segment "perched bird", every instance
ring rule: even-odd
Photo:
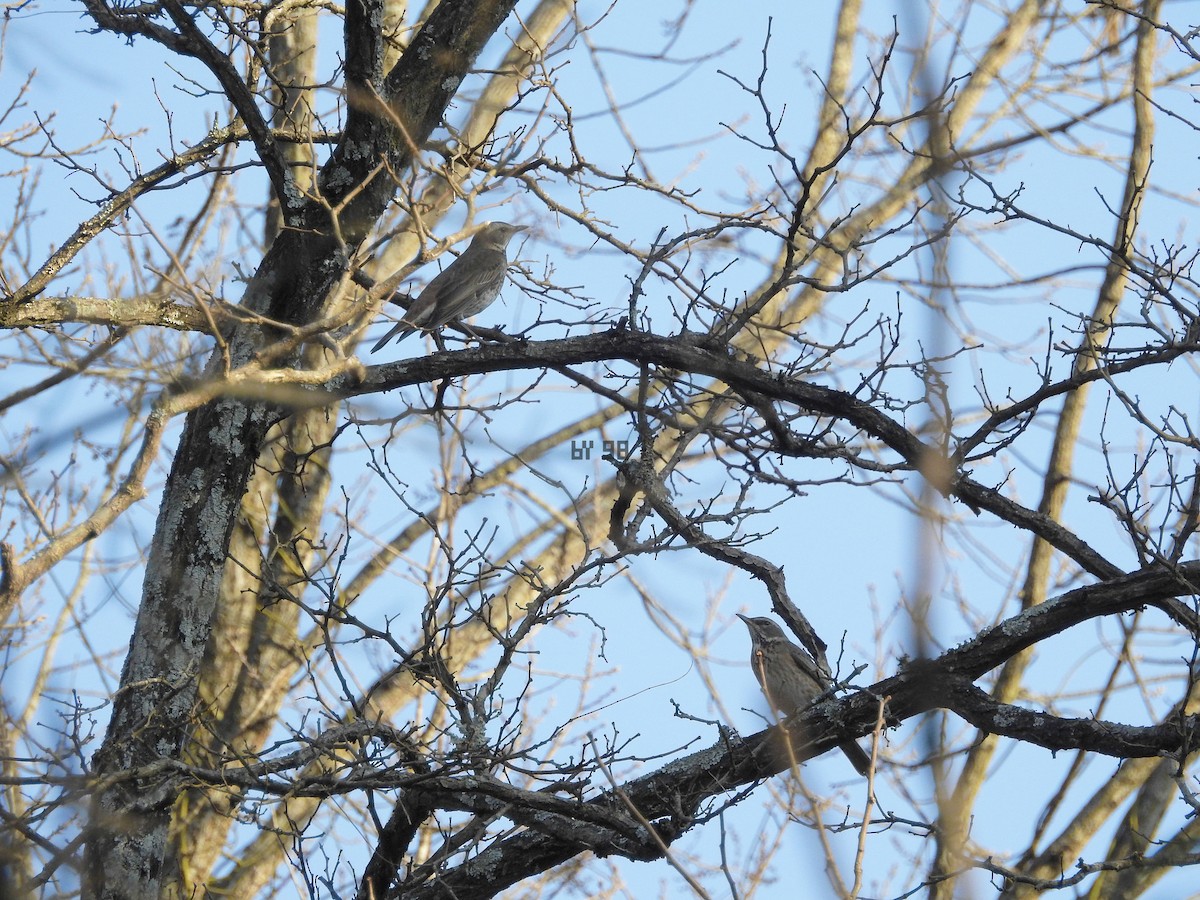
[[[769,703],[774,709],[787,716],[801,713],[829,688],[831,682],[820,670],[810,655],[788,639],[783,630],[774,620],[766,617],[748,617],[738,613],[738,617],[747,625],[752,641],[751,666]],[[870,759],[857,743],[847,739],[838,745],[860,775],[866,775],[870,766]]]
[[[502,287],[508,268],[506,248],[512,237],[527,227],[497,222],[487,224],[478,232],[462,255],[433,278],[395,326],[374,345],[371,352],[377,352],[395,336],[401,340],[418,330],[430,331],[453,321],[465,320],[481,312],[495,301]]]

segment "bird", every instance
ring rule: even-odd
[[[493,303],[499,295],[508,268],[507,245],[513,236],[528,227],[499,222],[485,224],[462,254],[429,282],[420,295],[408,308],[398,323],[373,346],[371,352],[377,352],[394,337],[401,340],[418,330],[432,331],[452,321],[463,321],[481,312]]]
[[[812,657],[788,639],[782,628],[772,619],[765,617],[750,617],[737,613],[749,630],[752,644],[751,666],[770,705],[779,712],[788,716],[802,713],[830,688],[832,682],[820,669]],[[865,776],[870,769],[870,758],[854,740],[845,740],[838,745],[858,773]]]

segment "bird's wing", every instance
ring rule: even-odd
[[[502,284],[507,260],[503,253],[492,248],[471,246],[453,267],[453,278],[448,278],[436,309],[426,327],[438,326],[451,321],[466,319],[480,312],[494,301]]]
[[[807,675],[820,684],[823,690],[829,688],[831,681],[829,675],[821,670],[810,655],[799,647],[789,641],[788,644],[790,653],[797,666],[803,670]]]

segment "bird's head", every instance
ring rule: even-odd
[[[758,644],[781,640],[786,642],[788,638],[780,626],[772,619],[765,617],[748,617],[739,613],[737,615],[746,625],[750,633],[753,643]]]
[[[481,229],[474,241],[502,249],[506,247],[513,236],[519,232],[527,230],[527,226],[517,225],[501,222],[489,222]]]

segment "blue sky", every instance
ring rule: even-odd
[[[768,14],[773,17],[767,95],[786,114],[780,134],[801,156],[811,138],[821,72],[828,56],[831,28],[826,7],[782,1],[748,5],[733,17],[725,4],[699,1],[670,53],[685,62],[667,68],[631,59],[629,52],[660,48],[675,8],[662,7],[663,22],[647,21],[644,4],[618,4],[591,35],[619,103],[645,98],[623,110],[623,123],[636,137],[654,174],[698,191],[697,203],[715,206],[770,182],[779,160],[724,132],[727,125],[761,137],[761,122],[726,72],[750,83],[757,77]],[[983,623],[1014,612],[1012,578],[1028,539],[986,518],[950,527],[934,559],[923,559],[922,525],[895,488],[816,487],[762,525],[773,530],[754,550],[784,564],[794,597],[831,645],[845,633],[848,658],[869,663],[863,683],[893,671],[897,656],[912,649],[904,618],[892,615],[899,599],[916,592],[929,565],[937,639],[950,647]],[[7,102],[28,70],[37,67],[27,108],[55,115],[52,126],[60,145],[79,148],[111,128],[129,137],[142,168],[158,165],[168,127],[181,145],[201,138],[219,107],[182,89],[177,72],[206,81],[195,64],[167,58],[148,42],[89,35],[76,4],[46,2],[9,23],[0,78]],[[951,398],[964,416],[979,411],[975,390],[981,366],[995,395],[1020,395],[1037,384],[1035,365],[1049,341],[1069,340],[1067,310],[1084,309],[1097,281],[1098,254],[1075,241],[974,216],[966,224],[977,243],[957,239],[949,256],[951,271],[970,284],[992,284],[1004,276],[998,257],[1027,276],[1081,266],[1052,288],[1032,284],[1002,292],[970,290],[951,322],[981,345],[946,366]],[[700,717],[717,711],[693,659],[661,634],[634,591],[618,579],[585,604],[588,616],[568,631],[547,631],[536,640],[537,668],[576,677],[580,659],[607,632],[604,667],[614,669],[587,727],[638,735],[637,751],[645,756],[715,741],[716,731],[672,716],[672,699]],[[708,659],[733,724],[746,734],[758,730],[764,705],[746,663],[748,640],[734,612],[765,613],[768,600],[760,587],[689,551],[636,561],[632,574],[708,648]],[[1062,151],[1072,140],[1118,154],[1126,148],[1129,108],[1124,103],[1093,125],[1059,139],[1057,149],[1033,144],[994,178],[1002,194],[1023,186],[1023,207],[1108,239],[1113,226],[1103,207],[1119,199],[1120,175],[1112,166]],[[548,219],[533,198],[500,188],[488,198],[508,201],[499,218],[537,223],[520,256],[534,274],[552,268],[554,282],[584,287],[598,329],[622,314],[632,269],[614,253],[585,245],[581,228]],[[981,846],[1001,852],[1021,848],[1046,792],[1069,762],[1036,748],[1016,748],[998,756],[996,788],[987,788],[974,831]],[[832,300],[808,336],[828,339],[869,302],[872,315],[903,315],[906,354],[919,344],[956,348],[960,340],[903,284],[885,279]],[[1163,117],[1153,179],[1181,196],[1154,195],[1146,204],[1147,234],[1192,241],[1196,138],[1188,128]],[[579,45],[562,55],[554,84],[574,105],[578,139],[597,165],[614,172],[631,161],[630,150],[605,108],[594,69]],[[595,403],[552,378],[529,409],[517,407],[476,435],[479,459],[495,458]],[[1117,636],[1107,625],[1084,627],[1048,646],[1031,671],[1031,683],[1067,694],[1109,665],[1099,647]],[[32,246],[46,253],[92,210],[103,189],[77,173],[59,178],[52,169],[41,179]],[[645,247],[663,226],[672,234],[692,225],[676,206],[621,191],[588,199],[621,238]],[[27,425],[60,436],[97,415],[117,394],[95,386],[85,393],[53,395],[0,422],[0,439],[10,443]],[[388,490],[364,474],[364,455],[350,451],[336,461],[359,531],[389,534],[407,515],[388,502]],[[87,604],[103,617],[100,647],[118,652],[126,640],[141,587],[136,568],[93,582]],[[1032,506],[1047,451],[1045,429],[1035,424],[1031,437],[985,470]],[[122,242],[108,236],[52,288],[55,293],[104,291],[106,268],[117,267],[132,292],[145,272],[127,271]],[[1134,564],[1109,516],[1085,499],[1095,486],[1081,483],[1068,504],[1067,522],[1124,566]],[[532,477],[527,483],[555,507],[607,472],[602,464],[581,464],[564,452],[538,464],[562,489]],[[419,594],[396,565],[393,577],[376,583],[360,608],[411,626]],[[755,896],[792,897],[791,878],[820,876],[813,832],[793,825],[778,883]],[[104,557],[127,560],[148,542],[157,506],[152,495],[99,542]],[[862,805],[861,785],[836,753],[805,767],[814,790],[836,783],[851,807]],[[849,205],[874,193],[896,164],[884,156],[865,160],[831,202]],[[166,236],[200,184],[146,198],[137,207]],[[768,246],[747,238],[745,251],[713,284],[734,298],[757,282],[762,268],[750,253]],[[873,871],[880,879],[921,845],[892,831],[872,838]],[[517,280],[479,321],[531,321],[538,307]],[[665,867],[624,866],[631,896],[645,896],[661,877],[664,896],[683,896],[683,887]],[[403,460],[419,498],[424,474],[438,465],[431,432],[416,432]],[[526,520],[516,499],[501,497],[471,515],[514,537]],[[905,4],[869,3],[865,22],[884,35],[898,14],[904,46],[914,24]],[[749,801],[730,816],[745,853],[757,842],[763,808]],[[644,301],[656,331],[673,327],[671,288],[656,283]],[[852,387],[872,356],[867,346],[821,377],[824,384]],[[1196,414],[1193,376],[1181,362],[1181,386],[1162,396]],[[883,114],[895,112],[911,75],[895,61]],[[401,399],[392,393],[354,403],[359,416],[388,414]],[[540,700],[551,711],[574,700],[571,676]],[[107,149],[89,160],[117,186],[126,178]],[[885,783],[879,791],[883,808],[914,816],[905,797]],[[718,829],[712,824],[685,846],[711,860]],[[1133,694],[1106,714],[1140,723],[1145,712]],[[248,171],[235,178],[244,203],[262,195],[261,179]],[[1101,391],[1089,406],[1086,435],[1097,437],[1106,411]],[[914,722],[893,735],[897,756],[916,755]],[[512,392],[528,384],[524,375],[488,380],[483,389]],[[1141,437],[1111,424],[1115,443],[1138,453]],[[963,29],[967,43],[995,23],[977,13]],[[1070,40],[1055,44],[1042,66],[1078,51]],[[905,782],[915,797],[929,793],[929,779],[919,772]],[[835,838],[836,853],[848,859],[856,840],[853,831]],[[116,439],[120,418],[89,433],[100,442]],[[236,299],[241,287],[229,268],[222,271],[227,299]],[[1070,110],[1088,98],[1056,95],[1045,102]],[[351,545],[352,566],[374,549],[360,538]],[[246,246],[233,254],[252,270],[259,251]],[[828,479],[828,467],[796,463],[792,469]],[[919,255],[893,273],[906,277],[930,259]],[[1063,706],[1085,716],[1090,698],[1067,698]],[[1182,24],[1196,7],[1190,2],[1169,7]],[[65,672],[56,690],[88,689]],[[967,75],[970,58],[950,62],[950,75]],[[1148,404],[1163,386],[1150,377],[1143,384]],[[4,377],[20,384],[33,373],[9,367]],[[998,557],[991,564],[966,542],[977,541]],[[1102,779],[1114,764],[1096,759],[1090,769]],[[582,15],[599,16],[604,4],[582,3]],[[534,336],[559,337],[565,329],[545,325]],[[1001,121],[988,136],[998,140],[1014,127]],[[378,659],[368,654],[359,662],[365,679]],[[617,419],[610,434],[627,437],[629,424]],[[1161,897],[1177,897],[1182,888],[1163,883]],[[722,474],[710,464],[697,470],[707,479]],[[420,352],[415,337],[395,353]],[[336,41],[326,38],[328,71]],[[146,238],[147,258],[163,261]],[[655,93],[684,72],[681,85]],[[87,650],[63,648],[64,660]]]

